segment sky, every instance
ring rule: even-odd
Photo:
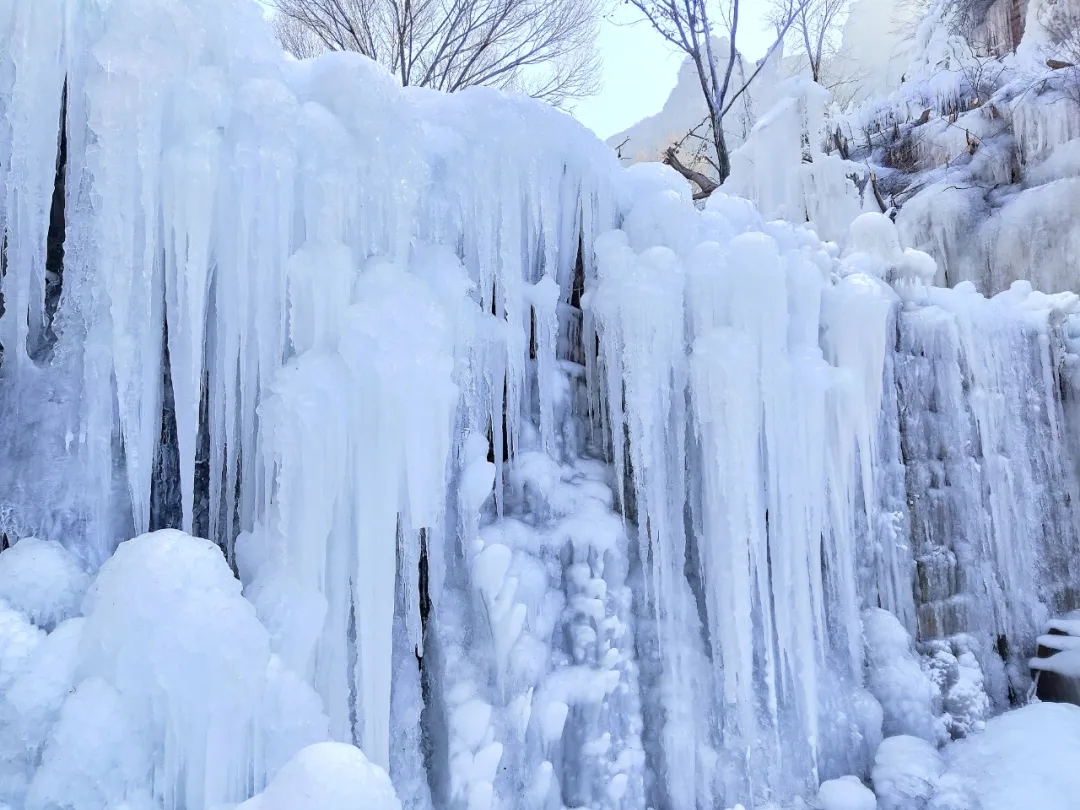
[[[605,139],[644,118],[659,112],[674,86],[683,55],[668,44],[626,3],[615,0],[619,5],[601,24],[597,45],[603,60],[603,84],[598,95],[579,102],[571,112],[599,136]],[[771,32],[763,19],[768,0],[742,0],[740,31],[737,38],[739,48],[748,59],[759,59],[773,42]]]

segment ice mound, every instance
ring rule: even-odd
[[[236,810],[353,810],[362,806],[366,810],[400,810],[401,806],[390,780],[385,771],[370,762],[358,748],[348,744],[326,742],[306,747],[297,753],[280,771],[264,791],[240,805]]]
[[[0,800],[23,794],[26,789],[33,769],[60,709],[75,685],[80,642],[84,618],[73,618],[63,623],[47,636],[41,631],[35,632],[33,649],[26,657],[19,659],[19,665],[0,696]]]
[[[13,609],[4,602],[0,600],[0,691],[3,691],[16,675],[23,664],[29,658],[44,636],[43,632],[32,625],[23,614]]]
[[[65,807],[80,810],[125,805],[129,807],[200,808],[242,801],[264,785],[301,747],[327,739],[327,722],[319,700],[310,687],[271,656],[269,636],[218,548],[210,542],[166,529],[124,542],[102,567],[82,602],[85,618],[69,619],[47,636],[0,604],[1,676],[10,671],[0,707],[0,801],[29,808]],[[42,597],[34,604],[37,615],[58,616],[71,589],[54,587],[59,606]]]
[[[933,683],[922,668],[912,648],[910,636],[897,619],[889,612],[879,609],[870,609],[863,612],[863,622],[867,659],[867,687],[880,703],[884,713],[883,732],[886,737],[905,734],[921,738],[933,743],[943,741],[944,729],[941,720],[935,716],[933,709],[935,690]]]
[[[825,782],[820,786],[817,799],[823,810],[877,810],[877,803],[874,793],[862,784],[858,777],[849,775]]]
[[[33,624],[48,631],[63,620],[77,614],[84,593],[89,583],[89,578],[76,556],[55,541],[26,537],[0,554],[0,599],[26,615]]]
[[[127,806],[141,810],[155,806],[150,789],[153,767],[152,745],[145,728],[133,714],[118,691],[101,678],[88,678],[79,685],[64,703],[44,749],[41,764],[33,778],[26,799],[26,810],[48,810],[59,806],[73,810],[98,810],[102,808]]]
[[[923,739],[905,734],[885,739],[876,752],[872,776],[878,800],[878,810],[922,810],[934,792],[937,780],[945,769],[942,758],[935,746]]]

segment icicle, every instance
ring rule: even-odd
[[[772,645],[757,638],[751,615],[755,604],[766,622],[770,611],[767,581],[768,547],[764,519],[761,443],[761,398],[754,340],[739,330],[720,328],[703,335],[695,341],[693,359],[694,416],[702,452],[705,500],[703,561],[710,616],[714,617],[710,632],[714,658],[722,667],[724,717],[738,735],[734,739],[747,746],[757,738],[755,652],[770,662]]]
[[[210,438],[211,442],[211,534],[223,547],[230,548],[233,535],[232,516],[237,504],[237,481],[242,454],[246,470],[255,470],[254,435],[241,444],[242,426],[251,426],[252,418],[241,413],[244,406],[252,406],[252,372],[265,391],[282,361],[286,342],[286,263],[292,251],[294,180],[297,162],[294,133],[289,131],[299,110],[295,98],[283,85],[269,80],[252,80],[240,86],[235,98],[236,108],[230,131],[228,186],[223,189],[221,208],[224,221],[220,225],[214,289],[213,362],[208,371],[211,396]],[[255,516],[239,511],[243,528],[251,529]],[[218,524],[224,499],[225,525]]]
[[[554,391],[557,356],[558,328],[558,306],[561,293],[558,285],[552,275],[546,273],[541,280],[529,289],[528,298],[532,305],[534,314],[537,376],[537,384],[539,400],[540,428],[542,447],[549,455],[556,456],[554,414]]]
[[[6,272],[2,284],[5,312],[0,318],[0,340],[6,357],[19,368],[25,365],[44,327],[46,245],[56,167],[61,104],[66,68],[63,43],[66,0],[44,0],[40,2],[14,4],[4,61],[12,59],[14,69],[4,66],[10,86],[0,77],[0,91],[5,97],[0,134],[0,180],[3,184],[4,202],[0,216],[0,231],[6,234]]]
[[[226,103],[222,77],[209,70],[197,74],[176,96],[169,122],[171,146],[165,150],[162,183],[162,214],[165,232],[164,270],[170,368],[174,396],[181,479],[183,530],[192,532],[196,448],[203,381],[205,328],[213,233],[221,141],[218,131]]]
[[[416,542],[418,528],[438,525],[441,517],[451,431],[457,391],[452,381],[453,365],[451,335],[446,317],[423,283],[389,263],[377,263],[361,275],[354,295],[357,302],[346,315],[340,348],[356,385],[352,427],[351,498],[358,555],[354,579],[354,607],[357,617],[357,641],[360,651],[356,680],[363,712],[362,746],[375,763],[389,763],[389,709],[394,591],[399,515],[407,524],[405,539]],[[421,625],[417,616],[407,618],[414,631]],[[418,550],[405,558],[419,560]]]

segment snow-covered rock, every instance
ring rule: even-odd
[[[878,748],[874,760],[872,779],[878,802],[878,810],[922,810],[935,792],[938,779],[944,771],[945,767],[942,757],[935,745],[921,738],[907,735],[899,735],[885,739]]]

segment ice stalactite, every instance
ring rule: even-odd
[[[18,4],[8,8],[4,43],[9,54],[0,75],[0,94],[3,100],[4,125],[0,127],[0,178],[4,191],[4,203],[0,217],[0,228],[5,234],[5,273],[2,287],[4,308],[0,323],[0,343],[8,360],[17,370],[25,369],[35,344],[42,339],[45,322],[45,280],[47,239],[59,140],[58,133],[65,73],[73,54],[65,41],[65,0],[49,0],[34,4]]]
[[[667,716],[660,744],[665,759],[673,764],[664,786],[675,806],[694,806],[699,785],[709,782],[703,757],[710,747],[701,725],[686,711],[703,695],[694,668],[696,639],[686,631],[697,624],[696,606],[685,578],[686,379],[689,372],[684,347],[684,275],[676,254],[664,244],[636,254],[625,231],[618,231],[603,235],[597,242],[597,284],[589,292],[592,313],[597,325],[603,368],[607,385],[607,408],[617,480],[623,489],[621,503],[632,503],[647,609],[653,612],[663,670],[663,684],[656,687]],[[674,767],[682,769],[679,777],[674,776]]]
[[[289,596],[314,610],[315,622],[298,621],[282,628],[281,642],[291,665],[312,676],[328,706],[335,734],[350,735],[350,716],[360,710],[357,733],[374,762],[386,766],[389,761],[389,720],[394,609],[397,589],[404,593],[405,625],[414,646],[421,645],[417,583],[397,578],[399,552],[406,572],[419,570],[420,529],[441,527],[451,433],[458,393],[452,379],[453,359],[448,320],[424,282],[390,263],[378,263],[352,283],[351,265],[331,260],[334,255],[307,251],[292,263],[296,285],[291,319],[294,345],[305,350],[281,371],[261,412],[273,453],[267,460],[265,484],[276,520],[249,539],[245,553],[267,555],[253,546],[260,542],[277,546],[278,554],[254,569],[256,603],[287,621]],[[356,647],[349,645],[348,623],[355,622]],[[313,638],[306,634],[323,624],[324,632]],[[355,689],[358,706],[351,706],[349,696]]]
[[[836,752],[822,727],[822,707],[859,686],[862,667],[856,514],[866,526],[874,521],[873,465],[882,391],[887,321],[896,297],[879,278],[855,274],[834,285],[827,272],[835,260],[811,235],[778,225],[734,237],[755,222],[739,203],[718,195],[701,214],[663,187],[640,194],[623,227],[597,241],[598,281],[585,295],[598,327],[616,479],[625,482],[624,503],[633,505],[646,588],[656,612],[667,731],[661,741],[666,799],[676,806],[708,806],[714,797],[761,800],[787,779],[813,782],[837,766]],[[709,705],[723,738],[710,741],[681,710],[689,702]],[[694,634],[700,610],[704,621],[699,637],[711,646],[712,675],[695,666]],[[701,756],[715,745],[721,753],[719,769]],[[819,346],[819,328],[824,329],[832,366]],[[861,344],[844,340],[846,328],[859,331]],[[696,554],[693,564],[685,555],[688,539]],[[886,276],[884,259],[879,259],[875,275]],[[688,565],[701,567],[688,579]]]

